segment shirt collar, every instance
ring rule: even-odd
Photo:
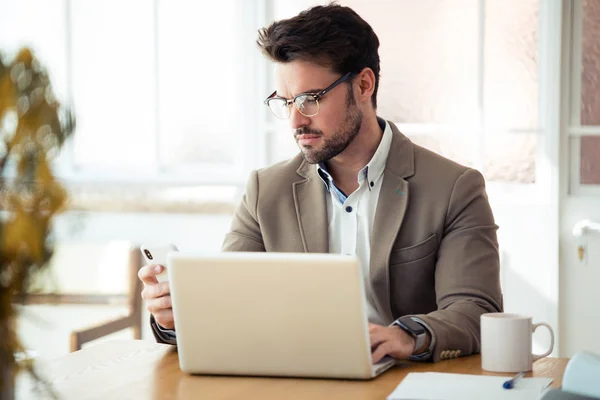
[[[383,132],[382,138],[377,149],[369,163],[359,171],[357,179],[360,184],[365,179],[369,182],[368,187],[371,189],[370,183],[378,180],[382,176],[387,160],[388,155],[391,147],[392,135],[391,127],[388,122],[378,117],[378,125],[382,128]],[[330,190],[330,183],[334,181],[328,172],[325,163],[321,162],[316,165],[317,173],[324,183],[328,191]]]
[[[330,191],[330,183],[332,182],[332,178],[328,171],[327,171],[325,163],[321,162],[316,165],[316,168],[318,175],[324,183],[328,192]]]

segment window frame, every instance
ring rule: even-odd
[[[563,129],[566,133],[566,143],[568,150],[567,156],[569,169],[568,180],[568,194],[576,196],[600,196],[600,184],[582,184],[580,180],[581,151],[580,142],[581,136],[600,136],[600,125],[581,125],[581,116],[582,74],[583,50],[583,4],[581,0],[566,2],[565,10],[568,27],[565,32],[566,59],[563,61],[568,82],[565,88],[565,100],[570,106],[567,110],[566,122]]]

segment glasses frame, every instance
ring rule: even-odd
[[[316,93],[306,92],[298,94],[291,99],[287,99],[278,95],[276,90],[264,100],[264,104],[268,107],[275,116],[280,119],[287,119],[291,116],[290,105],[293,104],[299,112],[303,115],[307,117],[312,117],[318,114],[320,110],[320,106],[319,101],[324,95],[332,90],[337,86],[342,83],[346,81],[356,73],[348,72],[342,76],[326,88]],[[297,98],[302,96],[312,96],[316,102],[317,106],[317,110],[314,114],[308,115],[302,112],[296,102]],[[274,99],[281,100],[285,100],[288,112],[285,118],[280,117],[273,111],[269,105],[269,102]]]

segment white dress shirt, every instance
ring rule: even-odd
[[[385,167],[391,144],[392,136],[391,128],[387,122],[383,121],[385,125],[382,138],[376,151],[369,163],[359,171],[357,178],[359,185],[358,189],[349,195],[344,194],[335,186],[332,178],[327,171],[324,163],[318,164],[316,168],[319,175],[324,182],[329,193],[327,197],[328,230],[329,234],[329,252],[352,255],[356,255],[362,270],[365,288],[370,288],[369,272],[371,241],[374,220]],[[368,318],[370,322],[381,325],[385,325],[372,301],[372,296],[367,296]]]

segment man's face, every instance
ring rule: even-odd
[[[313,164],[327,161],[343,152],[360,131],[362,120],[362,113],[357,105],[350,85],[344,82],[338,85],[319,99],[319,113],[311,117],[306,117],[297,110],[295,106],[291,106],[289,120],[296,141],[306,161]],[[276,82],[277,95],[289,99],[301,93],[316,93],[326,88],[342,76],[329,68],[303,61],[294,61],[287,63],[281,63],[276,66]]]

